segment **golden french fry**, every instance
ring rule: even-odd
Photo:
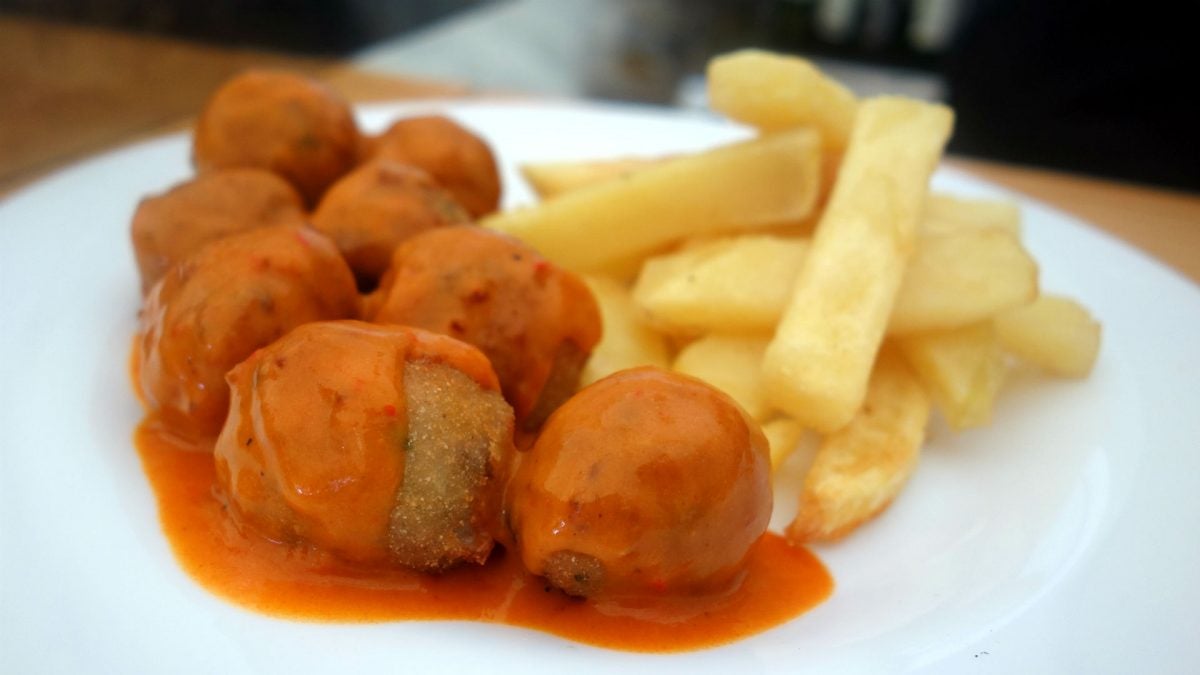
[[[1078,303],[1066,297],[1043,295],[1028,305],[1007,311],[997,316],[995,322],[1000,342],[1004,348],[1020,358],[1053,374],[1066,377],[1084,377],[1092,370],[1099,351],[1102,326]]]
[[[703,380],[723,391],[736,401],[751,417],[760,422],[768,417],[771,410],[763,395],[761,365],[767,342],[765,337],[710,335],[692,342],[680,351],[672,367],[676,371]]]
[[[622,158],[578,161],[529,163],[519,166],[520,173],[540,199],[544,200],[583,187],[610,180],[617,180],[625,178],[637,171],[665,161],[666,158],[653,158],[626,157]]]
[[[913,335],[897,340],[897,344],[907,360],[932,396],[951,427],[960,430],[990,424],[996,398],[1007,373],[1007,366],[992,321],[984,321],[972,325],[950,330]]]
[[[816,132],[802,129],[720,147],[699,154],[678,157],[634,173],[624,180],[603,182],[569,192],[535,206],[485,217],[481,225],[518,237],[564,267],[581,272],[600,270],[638,255],[651,253],[666,245],[697,234],[761,227],[799,221],[814,211],[819,187],[819,152]]]
[[[786,417],[778,417],[762,425],[762,430],[768,441],[772,470],[778,469],[791,455],[795,451],[803,432],[803,427],[796,421]]]
[[[922,234],[939,234],[959,231],[963,229],[979,229],[994,228],[1006,230],[1019,238],[1021,232],[1019,207],[1013,202],[987,199],[970,199],[935,193],[931,193],[926,201],[921,228]]]
[[[928,395],[899,355],[887,349],[881,352],[870,381],[864,404],[849,424],[823,439],[804,481],[797,515],[785,532],[790,541],[799,543],[839,538],[879,513],[892,502],[911,474],[917,462],[930,410]]]
[[[680,251],[647,259],[633,288],[633,300],[652,325],[673,335],[694,335],[708,332],[767,333],[774,329],[782,312],[808,246],[808,241],[765,235],[744,235],[710,240],[683,247]]]
[[[862,404],[870,373],[913,248],[930,176],[941,155],[954,118],[946,107],[898,98],[886,97],[864,101],[859,107],[853,133],[837,181],[764,362],[765,383],[770,401],[808,428],[827,434],[847,424]]]
[[[826,149],[838,152],[845,147],[851,134],[857,105],[854,95],[842,85],[824,74],[805,59],[757,50],[747,49],[719,56],[710,60],[707,71],[709,103],[713,109],[733,119],[756,127],[765,132],[773,132],[803,126],[810,126],[818,130]]]
[[[963,326],[985,319],[1005,310],[1027,304],[1038,296],[1038,267],[1011,232],[998,228],[969,228],[935,235],[923,235],[905,273],[887,329],[890,335],[903,335]]]
[[[663,337],[649,328],[642,322],[626,288],[616,281],[605,277],[587,276],[583,278],[596,300],[601,314],[603,330],[601,340],[594,349],[582,372],[580,384],[586,385],[620,370],[646,365],[668,368],[670,361],[667,346]]]

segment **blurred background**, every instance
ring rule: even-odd
[[[1058,169],[1195,192],[1200,190],[1200,131],[1191,94],[1200,60],[1185,3],[1138,3],[1101,0],[369,0],[0,0],[0,107],[19,120],[39,115],[79,129],[98,120],[79,111],[101,93],[100,80],[134,73],[142,88],[128,96],[157,101],[162,123],[194,114],[203,98],[225,76],[252,63],[280,64],[312,71],[347,61],[368,72],[414,76],[474,91],[614,99],[699,108],[704,106],[703,65],[712,54],[744,46],[759,46],[808,56],[860,94],[896,93],[951,103],[958,114],[952,153]],[[152,64],[64,45],[61,36],[72,27],[104,30],[141,39],[167,39],[191,44]],[[0,157],[29,153],[30,136],[12,122],[0,127]],[[219,47],[221,66],[197,68],[197,58]],[[121,100],[112,114],[130,116],[136,107]]]

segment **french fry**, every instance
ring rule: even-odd
[[[806,59],[747,48],[710,59],[707,71],[708,94],[711,107],[730,118],[753,126],[765,132],[774,132],[809,125],[818,130],[826,149],[839,152],[845,147],[851,135],[857,103],[853,94],[839,83],[826,76]]]
[[[586,385],[620,370],[646,365],[669,368],[670,360],[666,343],[663,337],[649,328],[641,321],[625,287],[610,278],[586,275],[583,279],[596,299],[601,314],[603,330],[601,339],[594,349],[582,372],[580,385]]]
[[[902,335],[960,327],[985,319],[1005,310],[1027,304],[1038,296],[1038,267],[1011,232],[1001,228],[966,228],[957,231],[922,236],[906,270],[887,329],[890,335]]]
[[[995,322],[999,339],[1004,348],[1020,358],[1053,374],[1065,377],[1085,377],[1093,367],[1099,351],[1101,336],[1101,326],[1080,304],[1068,298],[1057,296],[1043,295],[1031,304],[1004,312],[996,317]]]
[[[929,396],[899,355],[886,349],[881,352],[870,381],[864,405],[845,427],[825,437],[804,480],[797,516],[785,531],[789,540],[798,543],[837,539],[880,512],[894,500],[916,466],[930,410]]]
[[[935,193],[931,193],[926,201],[921,228],[923,234],[939,234],[959,231],[965,228],[978,229],[996,228],[1008,231],[1019,238],[1021,233],[1019,208],[1014,202],[985,199],[970,199]]]
[[[761,428],[768,441],[770,452],[771,465],[773,470],[778,469],[791,455],[795,450],[803,433],[803,427],[796,421],[786,417],[778,417],[763,424]]]
[[[500,213],[484,219],[481,225],[515,236],[557,263],[578,272],[601,270],[637,255],[644,255],[684,238],[706,233],[761,227],[804,220],[815,208],[820,179],[818,137],[811,129],[800,129],[668,160],[617,181],[608,181],[571,191],[533,207]]]
[[[987,425],[991,420],[996,398],[1007,373],[1007,365],[992,321],[984,321],[968,326],[950,330],[914,335],[897,340],[898,346],[932,397],[952,428],[960,430]]]
[[[785,306],[808,245],[805,240],[764,235],[744,235],[710,240],[683,247],[680,251],[646,259],[633,290],[633,300],[652,325],[670,334],[685,336],[710,332],[767,333],[774,329]]]
[[[737,402],[751,417],[760,422],[766,419],[771,411],[762,390],[761,362],[768,340],[763,337],[709,335],[691,343],[681,350],[672,366],[673,370],[702,380],[722,390]]]
[[[870,373],[912,251],[930,176],[941,155],[954,115],[946,107],[898,98],[886,97],[864,101],[859,107],[853,134],[830,201],[824,212],[782,318],[763,362],[768,399],[803,425],[820,433],[830,433],[850,422],[864,399]]]
[[[545,200],[579,188],[610,180],[617,180],[625,178],[637,171],[665,161],[665,158],[647,158],[625,157],[625,158],[579,161],[534,163],[523,164],[519,167],[520,173],[541,200]]]

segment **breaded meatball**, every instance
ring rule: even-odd
[[[331,237],[343,254],[363,288],[374,288],[390,263],[392,253],[399,243],[413,235],[441,225],[467,223],[471,218],[460,205],[425,172],[417,168],[387,160],[378,160],[364,165],[343,177],[328,190],[312,217],[314,227]]]
[[[141,310],[137,350],[140,390],[148,408],[160,414],[161,420],[177,433],[191,437],[211,437],[218,433],[228,410],[229,393],[224,379],[227,371],[257,349],[268,344],[298,325],[313,321],[354,317],[359,302],[351,272],[330,240],[307,227],[275,226],[251,230],[212,242],[174,266],[151,290]]]
[[[315,205],[326,188],[353,167],[357,158],[359,133],[349,105],[318,82],[294,74],[266,71],[249,71],[233,78],[220,87],[207,102],[196,124],[193,146],[193,162],[199,172],[228,167],[256,167],[270,170],[284,177],[299,190],[308,205]]]
[[[368,157],[382,157],[413,165],[423,169],[455,196],[473,217],[478,218],[498,209],[501,193],[499,170],[491,149],[483,139],[447,117],[432,115],[400,119],[373,141],[363,144]]]
[[[395,250],[391,266],[374,295],[366,302],[365,317],[374,322],[410,325],[449,335],[478,347],[489,358],[499,378],[504,395],[515,410],[518,425],[527,431],[537,428],[551,411],[574,392],[583,366],[601,333],[599,309],[589,290],[577,276],[552,264],[514,238],[473,226],[454,226],[433,229],[408,239]]]
[[[131,235],[144,293],[173,265],[211,241],[252,228],[276,225],[303,225],[306,219],[300,196],[290,184],[272,172],[254,168],[232,168],[209,172],[179,184],[162,194],[142,199],[131,224]]]
[[[551,416],[533,447],[525,453],[508,492],[509,520],[524,566],[572,596],[602,597],[719,592],[738,577],[751,546],[765,531],[771,514],[772,500],[767,443],[760,429],[729,397],[699,380],[650,367],[618,372],[580,391]]]
[[[341,321],[306,324],[247,359],[228,374],[232,410],[214,449],[218,482],[237,520],[275,541],[313,544],[352,562],[399,565],[425,571],[439,571],[463,562],[482,563],[491,551],[497,531],[506,464],[512,453],[513,417],[486,358],[475,348],[447,337],[412,328]]]

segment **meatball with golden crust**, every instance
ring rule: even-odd
[[[194,438],[215,436],[220,430],[228,409],[229,392],[224,378],[227,371],[252,353],[303,323],[355,317],[359,300],[350,271],[329,238],[306,227],[276,226],[256,229],[212,242],[176,265],[154,286],[144,301],[136,345],[139,385],[146,406],[176,433]]]
[[[425,571],[439,571],[463,562],[483,563],[494,545],[507,463],[512,453],[513,417],[486,358],[475,348],[445,336],[403,326],[382,326],[353,321],[308,323],[258,352],[228,373],[232,410],[214,449],[218,482],[237,520],[273,540],[312,544],[355,563],[399,565]]]
[[[385,160],[379,160],[364,165],[343,177],[328,190],[312,216],[313,226],[331,237],[343,254],[363,288],[373,288],[388,267],[392,253],[400,242],[420,232],[443,225],[469,223],[470,217],[460,205],[425,172],[417,168]]]
[[[359,134],[351,109],[342,99],[316,81],[293,74],[269,71],[249,71],[233,78],[220,87],[207,102],[197,122],[193,142],[193,162],[199,172],[228,167],[256,167],[270,170],[284,177],[300,191],[308,205],[315,205],[326,188],[352,168],[357,160]]]
[[[552,414],[533,447],[524,454],[508,492],[509,522],[525,567],[572,596],[603,597],[720,592],[739,576],[750,548],[765,531],[773,508],[767,443],[760,429],[729,397],[699,380],[650,367],[618,372],[582,390]]]
[[[458,200],[475,219],[496,211],[499,205],[501,192],[499,169],[491,149],[484,140],[461,125],[444,116],[432,115],[400,119],[374,140],[363,144],[368,158],[386,158],[416,166],[426,171]]]
[[[550,413],[576,390],[581,370],[601,334],[599,309],[589,290],[576,275],[558,268],[517,239],[473,226],[454,226],[433,229],[406,240],[395,251],[391,266],[377,290],[366,302],[365,317],[374,322],[410,325],[445,334],[477,346],[492,362],[505,396],[515,411],[517,423],[523,430],[535,430]]]
[[[131,235],[144,293],[173,265],[211,241],[252,228],[276,225],[303,225],[306,217],[300,196],[290,184],[273,172],[254,168],[231,168],[205,173],[179,184],[162,194],[143,199],[138,206],[131,225]]]

